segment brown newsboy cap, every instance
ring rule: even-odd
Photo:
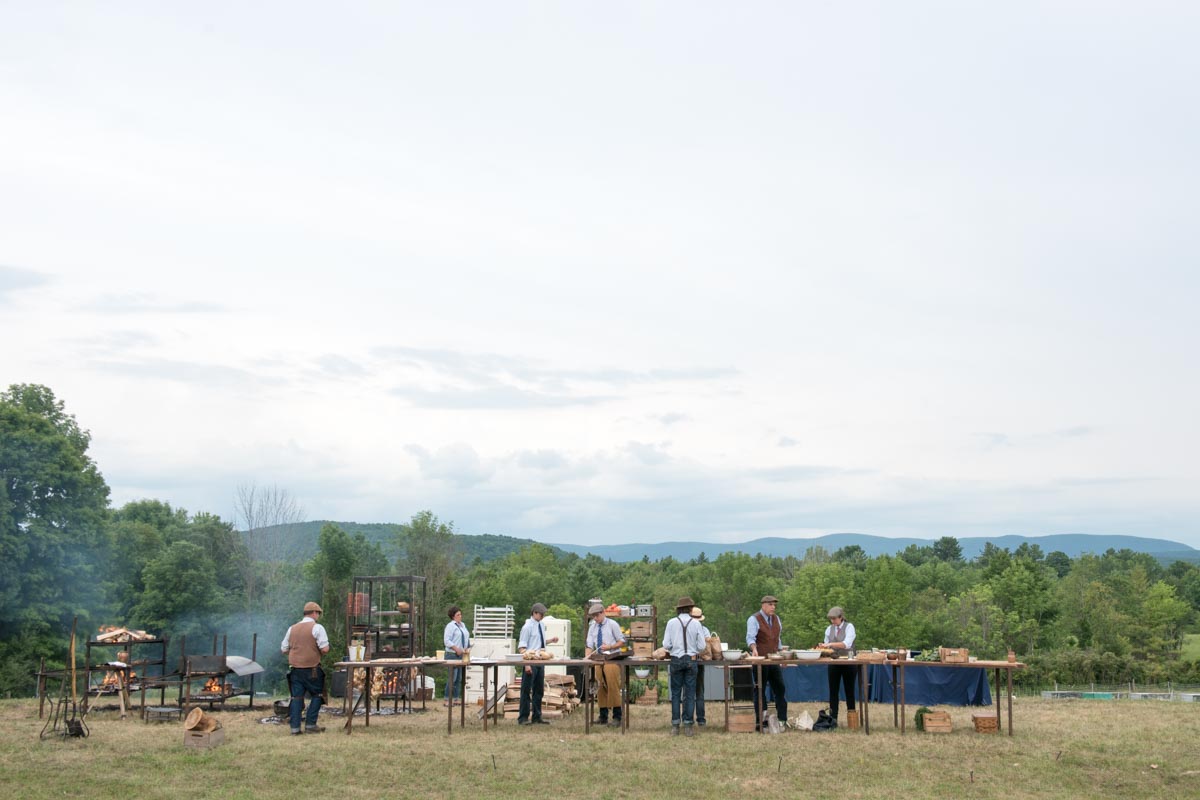
[[[323,612],[321,606],[315,602],[309,601],[304,606],[302,611],[306,614],[312,612]]]
[[[776,603],[778,602],[777,598],[772,595],[767,595],[762,598],[760,602],[761,604],[772,603]]]

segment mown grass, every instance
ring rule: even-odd
[[[519,728],[511,721],[486,734],[472,717],[466,731],[447,737],[442,713],[373,718],[369,730],[356,723],[353,736],[341,734],[339,718],[322,719],[330,730],[319,736],[290,737],[285,726],[260,724],[264,712],[217,712],[225,728],[226,744],[207,752],[184,749],[180,723],[147,724],[104,711],[89,718],[93,736],[84,740],[39,741],[40,722],[34,701],[0,701],[0,771],[7,796],[28,800],[65,796],[135,800],[158,798],[432,797],[485,798],[576,797],[607,798],[831,795],[845,797],[986,798],[1126,796],[1130,797],[1200,797],[1200,703],[1053,701],[1022,698],[1016,701],[1015,737],[975,734],[968,709],[950,708],[956,730],[946,736],[894,730],[890,707],[874,706],[872,736],[848,731],[761,736],[704,730],[696,738],[670,737],[667,707],[636,707],[629,735],[605,728],[585,737],[581,713],[548,727]],[[721,720],[719,706],[712,706],[709,720]]]

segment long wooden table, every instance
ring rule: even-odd
[[[993,693],[998,725],[1003,722],[1000,697],[1002,689],[1001,671],[1005,671],[1007,678],[1007,715],[1008,735],[1013,736],[1012,707],[1013,688],[1012,675],[1014,670],[1026,668],[1026,664],[1019,662],[997,661],[979,661],[964,663],[927,662],[906,660],[885,662],[892,670],[894,693],[893,691],[894,722],[904,735],[906,727],[905,674],[908,669],[937,668],[961,668],[994,670],[994,688]]]
[[[766,666],[794,667],[798,668],[839,665],[868,667],[873,663],[854,659],[835,659],[803,660],[789,659],[775,660],[765,659],[742,659],[735,661],[696,661],[699,667],[711,666],[723,669],[724,703],[724,731],[729,732],[729,670],[747,668],[754,669],[758,712],[756,716],[760,721],[765,709],[765,690],[761,669]],[[670,660],[657,660],[641,658],[622,659],[622,703],[623,713],[622,734],[629,728],[630,705],[626,688],[629,682],[628,670],[641,667],[666,666],[669,674]],[[861,727],[866,735],[870,734],[869,717],[869,669],[859,669],[859,699]]]

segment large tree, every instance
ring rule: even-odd
[[[466,607],[465,599],[453,596],[463,559],[462,551],[452,523],[443,523],[429,510],[414,515],[409,523],[399,526],[396,539],[400,554],[397,564],[398,574],[426,577],[427,606],[424,612],[424,640],[430,649],[434,646],[434,631],[440,631],[444,624],[446,608],[453,602]]]
[[[81,428],[48,387],[16,383],[0,395],[0,605],[5,611],[0,617],[0,692],[28,689],[39,657],[62,658],[73,615],[84,616],[84,631],[93,622],[88,615],[102,604],[97,565],[109,490],[94,462],[87,454],[91,434]]]

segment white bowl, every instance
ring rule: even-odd
[[[519,661],[523,660],[523,654],[517,653],[510,654],[506,654],[505,659],[509,661]]]
[[[643,679],[649,677],[651,670],[648,668],[635,668],[634,672],[637,678]]]
[[[799,651],[794,651],[797,658],[801,660],[818,660],[822,654],[820,650],[797,650]]]
[[[741,660],[745,652],[741,650],[726,650],[722,652],[724,660],[733,661]]]

